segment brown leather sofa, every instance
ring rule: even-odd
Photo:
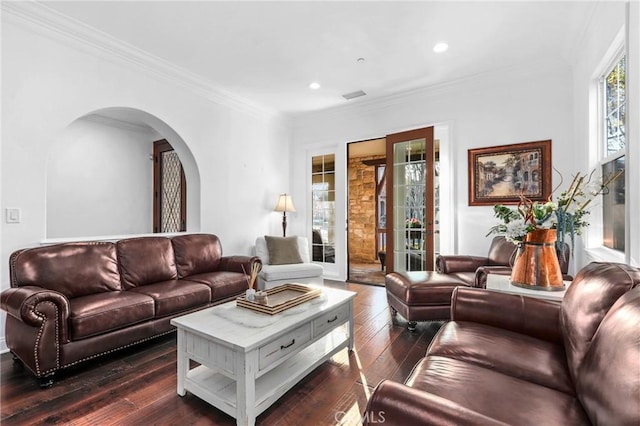
[[[579,272],[560,304],[527,297],[459,286],[452,294],[452,320],[443,326],[430,344],[425,357],[418,362],[404,384],[388,381],[381,382],[373,392],[363,417],[366,425],[378,424],[382,415],[385,425],[478,425],[580,425],[584,424],[639,425],[640,419],[640,269],[623,264],[607,263],[591,263]]]
[[[223,256],[218,236],[207,234],[188,234],[171,238],[151,237],[124,239],[117,242],[85,242],[54,245],[15,251],[10,258],[10,288],[0,294],[0,307],[7,312],[6,327],[6,342],[15,359],[21,361],[45,386],[53,383],[53,376],[57,371],[110,352],[139,343],[176,330],[170,323],[171,318],[232,299],[247,289],[246,271],[251,271],[251,265],[261,259],[247,256]]]
[[[502,236],[495,236],[492,241],[487,256],[455,255],[439,255],[436,259],[436,271],[456,278],[464,282],[469,286],[480,288],[486,288],[487,275],[490,274],[510,275],[512,269],[511,264],[517,247]],[[558,258],[561,270],[564,280],[573,280],[572,276],[568,274],[568,270],[570,255],[570,249],[569,245],[565,243],[563,252],[558,254]]]

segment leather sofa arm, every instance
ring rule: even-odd
[[[487,277],[489,274],[502,275],[511,275],[512,269],[510,266],[480,266],[476,271],[474,282],[474,287],[479,288],[486,288],[487,281]]]
[[[480,266],[488,265],[490,262],[487,257],[463,255],[439,255],[436,259],[436,270],[437,272],[446,274],[460,272],[474,272]]]
[[[69,341],[68,321],[70,308],[68,299],[61,293],[36,286],[11,287],[0,294],[0,307],[8,313],[6,327],[14,331],[6,334],[6,343],[11,350],[36,377],[43,378],[60,369],[60,347]]]
[[[501,422],[464,407],[457,403],[427,392],[415,389],[399,383],[386,380],[377,386],[370,398],[362,418],[363,426],[376,425],[394,426],[419,425],[457,425],[462,426],[481,425],[506,425]]]
[[[560,322],[560,315],[561,305],[555,302],[520,295],[503,293],[481,289],[457,287],[452,294],[451,319],[457,321],[467,321],[480,323],[561,344],[563,340]]]
[[[48,311],[41,309],[41,305],[48,302],[54,304],[58,315],[58,319],[62,326],[66,330],[66,324],[69,317],[69,301],[63,294],[53,290],[48,290],[41,287],[31,286],[26,286],[22,287],[15,287],[7,289],[0,294],[0,307],[10,315],[28,325],[35,327],[39,327],[44,319],[42,315]]]
[[[241,256],[238,255],[234,256],[223,256],[220,260],[219,270],[233,272],[246,273],[244,274],[250,275],[253,265],[257,263],[259,266],[258,273],[262,268],[262,260],[257,256]]]

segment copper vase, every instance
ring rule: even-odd
[[[519,287],[536,290],[559,291],[564,290],[564,286],[563,279],[556,251],[555,243],[557,238],[557,233],[555,229],[539,229],[528,233],[525,238],[520,248],[514,264],[511,275],[511,284]]]

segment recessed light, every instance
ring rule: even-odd
[[[317,82],[312,82],[309,86],[310,89],[315,90],[319,89],[320,88],[320,84]]]
[[[441,53],[447,50],[448,48],[448,44],[444,42],[439,42],[433,47],[433,51],[437,53]]]

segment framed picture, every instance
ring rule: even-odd
[[[551,140],[540,141],[473,149],[468,149],[469,189],[469,205],[518,204],[521,194],[534,201],[546,201],[551,193]]]

